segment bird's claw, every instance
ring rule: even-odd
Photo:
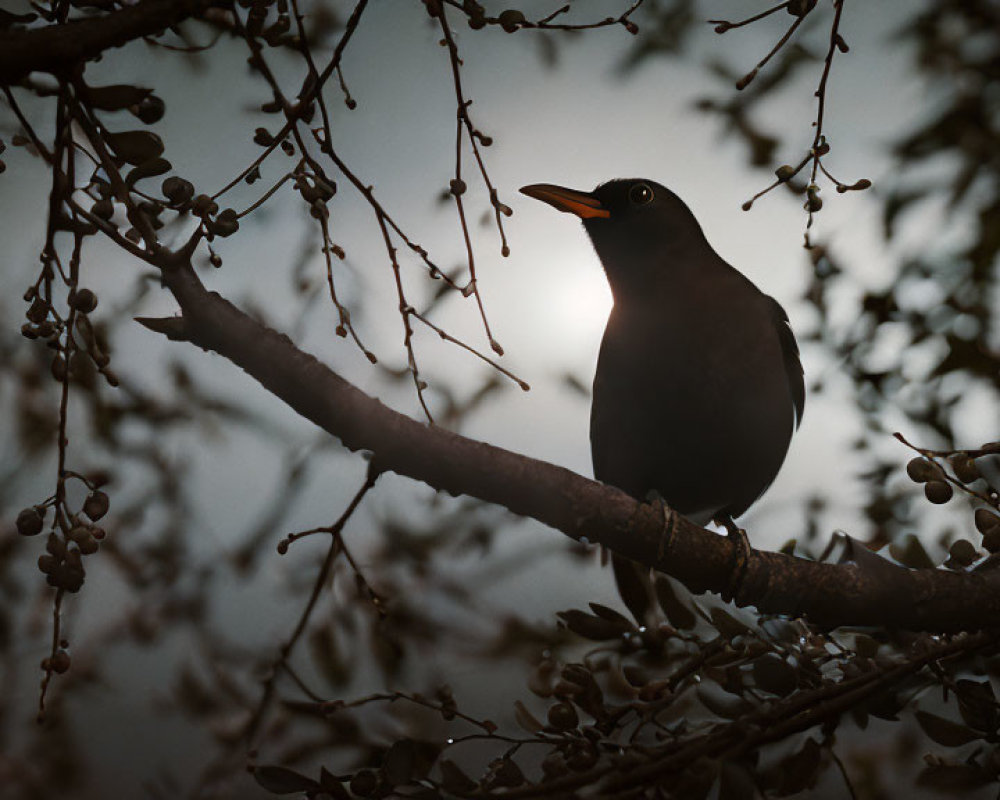
[[[728,537],[734,546],[734,556],[728,584],[722,594],[722,599],[728,603],[736,599],[739,594],[748,566],[752,549],[749,543],[745,530],[738,527],[730,516],[716,520],[726,528]]]

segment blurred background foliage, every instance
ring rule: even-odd
[[[12,797],[244,797],[303,792],[309,796],[884,797],[940,793],[996,795],[1000,766],[996,644],[990,632],[942,639],[885,631],[816,631],[801,621],[757,618],[660,578],[613,596],[594,553],[494,508],[383,476],[342,530],[333,523],[365,482],[366,464],[256,392],[240,375],[218,375],[211,359],[171,346],[151,360],[131,318],[152,308],[172,313],[155,277],[89,230],[79,269],[97,304],[58,284],[43,309],[18,299],[39,278],[37,265],[5,269],[0,396],[3,411],[0,557],[0,783]],[[835,396],[860,422],[843,452],[812,457],[846,462],[861,498],[849,532],[914,567],[965,570],[999,548],[996,457],[981,449],[1000,421],[997,259],[1000,235],[1000,7],[989,1],[930,0],[902,11],[885,46],[910,54],[909,75],[922,83],[923,107],[886,142],[874,190],[837,193],[837,183],[781,177],[781,168],[810,156],[816,97],[835,13],[861,27],[871,7],[833,2],[784,3],[765,19],[718,33],[709,50],[692,43],[716,14],[736,23],[769,7],[648,0],[642,3],[573,4],[562,14],[466,2],[443,3],[467,73],[477,57],[477,37],[507,47],[528,36],[536,59],[510,49],[521,70],[557,74],[593,36],[614,50],[615,81],[626,84],[648,70],[694,68],[702,74],[692,108],[740,149],[751,183],[795,202],[794,241],[811,225],[796,329],[807,358],[811,410],[833,383],[850,391]],[[218,238],[199,257],[212,286],[385,398],[412,408],[421,377],[401,349],[395,299],[366,291],[370,266],[340,236],[378,237],[372,202],[342,203],[351,179],[331,169],[339,193],[327,217],[310,212],[321,188],[309,177],[238,222],[218,208],[201,217]],[[240,174],[211,129],[234,123],[258,154],[278,128],[261,74],[239,69],[255,41],[289,86],[303,79],[293,9],[280,1],[228,4],[106,57],[86,72],[87,84],[131,87],[82,99],[116,131],[159,131],[172,167],[200,193]],[[25,263],[44,249],[48,194],[59,190],[19,115],[53,149],[55,80],[36,76],[9,88],[0,116],[3,206],[25,208],[35,227],[17,231],[8,253]],[[516,385],[490,367],[427,358],[428,401],[438,423],[477,435],[481,410],[508,400]],[[67,483],[65,505],[88,513],[74,546],[31,535],[30,509],[52,495],[61,420],[67,427],[69,464],[82,478]],[[844,513],[832,482],[799,495],[796,526],[769,532],[804,556],[819,556]],[[428,318],[470,287],[459,227],[420,232],[412,242],[448,238],[458,255],[410,299]],[[183,183],[163,184],[154,171],[144,179],[164,241],[180,235],[198,213]],[[326,89],[335,116],[372,114],[350,73],[391,69],[393,52],[372,46]],[[303,6],[309,48],[323,64],[344,32],[353,4],[319,2]],[[6,34],[115,9],[115,2],[58,3],[3,12]],[[493,237],[516,182],[492,170],[498,196],[473,186],[468,198],[473,238]],[[849,242],[852,222],[830,210],[854,203],[876,216],[883,240],[877,270],[863,268]],[[831,161],[850,171],[852,127],[866,124],[843,93],[825,110]],[[364,132],[446,208],[464,193],[453,181],[440,191],[388,131]],[[189,119],[184,97],[202,90],[238,98],[246,113],[236,120]],[[371,336],[377,365],[329,349],[332,317]],[[559,401],[585,408],[590,376],[574,365],[548,378]],[[264,166],[233,189],[243,210],[281,179]],[[163,86],[99,72],[134,63],[154,51]],[[429,27],[426,47],[438,46],[441,5],[413,2],[405,23]],[[532,134],[499,113],[486,135],[470,124],[466,141],[504,140]],[[555,614],[524,605],[528,582],[552,583]],[[742,89],[735,88],[794,22],[802,25]],[[323,250],[339,261],[337,314],[327,292]],[[442,106],[441,150],[453,147],[454,100]],[[78,319],[81,347],[71,353],[57,320]],[[211,60],[232,68],[225,82],[201,88]],[[841,58],[879,63],[872,53],[839,50],[829,73],[834,86]],[[906,475],[897,429],[921,451]],[[283,536],[318,527],[321,531],[274,553]],[[41,676],[49,685],[43,721],[35,725]],[[534,437],[521,405],[507,423]],[[777,198],[765,195],[746,213],[766,216]],[[799,97],[801,114],[774,113],[786,97]],[[87,203],[107,201],[98,169]],[[417,339],[413,356],[420,361],[432,339]],[[54,595],[61,628],[51,645]],[[393,13],[371,12],[390,33]],[[250,247],[230,258],[229,237]],[[502,302],[480,288],[491,311]]]

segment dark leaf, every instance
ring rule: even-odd
[[[981,768],[975,765],[965,765],[936,764],[926,767],[918,776],[917,785],[953,794],[969,792],[981,787],[991,782],[992,778]]]
[[[904,536],[901,543],[892,542],[889,549],[890,555],[905,566],[917,569],[932,569],[936,566],[917,536],[910,534]]]
[[[521,770],[516,763],[509,758],[500,758],[491,762],[483,779],[484,786],[510,788],[520,786],[525,782],[525,778]]]
[[[879,647],[879,643],[871,637],[860,633],[854,634],[854,649],[858,655],[867,658],[873,658],[877,655]]]
[[[130,85],[111,85],[102,87],[88,87],[87,93],[87,100],[91,106],[102,110],[113,111],[124,109],[139,104],[153,91]]]
[[[117,133],[108,133],[104,136],[119,158],[132,165],[139,165],[156,158],[160,156],[165,148],[159,136],[149,131],[136,130]]]
[[[407,739],[403,739],[393,743],[389,748],[383,759],[382,769],[386,779],[392,787],[408,783],[414,777],[415,757],[414,741]]]
[[[916,717],[917,721],[928,737],[937,743],[949,747],[957,747],[968,743],[974,740],[981,738],[981,734],[974,731],[968,727],[922,710],[916,710]]]
[[[274,794],[287,794],[317,790],[321,788],[318,782],[290,769],[275,765],[263,765],[254,768],[253,775],[258,784],[266,790]]]
[[[477,787],[476,782],[471,779],[452,761],[444,758],[439,765],[442,774],[441,787],[447,791],[460,795],[464,795],[474,791]]]
[[[992,733],[997,730],[1000,719],[996,699],[989,681],[978,682],[965,679],[957,681],[955,687],[958,699],[959,711],[966,724],[979,731]]]
[[[23,14],[15,14],[0,8],[0,30],[4,30],[18,24],[27,24],[35,20],[38,15],[33,13]]]
[[[622,626],[627,630],[634,630],[635,627],[628,618],[611,608],[595,602],[590,602],[588,605],[595,614],[603,619],[610,621]]]
[[[654,588],[659,605],[671,624],[679,630],[689,630],[695,626],[697,618],[693,611],[681,600],[674,588],[672,579],[665,575],[657,573],[654,577]]]
[[[813,738],[807,738],[801,750],[782,761],[779,766],[781,777],[779,792],[785,795],[794,794],[815,786],[821,763],[821,747]]]
[[[703,758],[685,768],[676,784],[672,787],[673,791],[667,796],[673,798],[683,798],[683,800],[705,800],[717,778],[718,762]]]
[[[425,742],[408,739],[401,739],[390,746],[383,759],[382,770],[386,778],[392,785],[396,786],[425,778],[436,760],[440,752],[440,746],[429,742]]]
[[[905,704],[897,692],[889,690],[881,693],[871,698],[868,702],[865,708],[868,714],[877,718],[889,721],[898,721],[898,713]]]
[[[644,625],[646,615],[650,607],[649,576],[649,570],[633,561],[613,554],[612,563],[617,589],[624,603],[639,625]]]
[[[720,607],[715,607],[711,609],[711,619],[713,624],[720,634],[729,639],[750,633],[751,629],[744,623],[740,621]]]
[[[131,188],[138,181],[144,178],[159,176],[170,171],[172,167],[171,163],[163,158],[155,158],[142,163],[130,170],[125,179],[126,184]]]
[[[343,783],[345,779],[341,779],[329,772],[325,767],[321,767],[320,772],[320,780],[319,782],[323,792],[336,800],[350,800],[350,793],[344,788]]]
[[[756,685],[762,690],[783,696],[787,695],[796,688],[798,681],[798,674],[796,669],[783,658],[773,653],[767,653],[756,660],[753,665],[753,674]]]
[[[725,761],[721,764],[718,800],[753,800],[756,794],[756,785],[752,776],[744,764],[729,761]]]
[[[632,629],[631,622],[625,627],[621,624],[574,609],[560,611],[557,615],[571,631],[585,638],[597,641],[616,639],[621,637],[625,633]]]

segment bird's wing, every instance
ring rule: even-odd
[[[800,424],[804,413],[805,395],[804,374],[799,355],[799,351],[794,334],[789,324],[789,317],[781,305],[771,297],[767,296],[779,335],[779,339],[783,357],[785,370],[789,381],[789,385],[795,410],[795,422],[796,428]]]

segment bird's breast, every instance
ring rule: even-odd
[[[793,427],[794,413],[779,337],[765,296],[754,290],[735,305],[713,291],[668,294],[639,303],[618,303],[611,313],[601,348],[594,385],[591,431],[595,476],[641,498],[654,489],[683,514],[711,507],[740,513],[771,483],[785,455]]]

